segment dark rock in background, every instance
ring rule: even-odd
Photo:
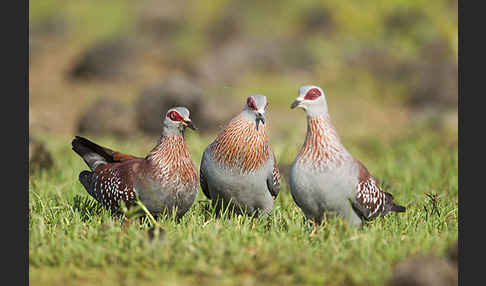
[[[203,104],[204,106],[202,113],[203,120],[200,121],[198,126],[201,132],[219,132],[231,119],[242,111],[244,102],[239,102],[231,99],[231,95],[232,94],[228,93],[224,95],[212,95],[204,98]]]
[[[69,72],[70,79],[109,79],[121,75],[126,65],[132,61],[135,54],[135,47],[129,40],[116,38],[101,41],[85,51],[77,60]]]
[[[44,169],[50,169],[53,165],[53,159],[51,153],[42,141],[29,137],[29,172],[32,173]]]
[[[230,119],[240,111],[241,103],[236,103],[230,100],[230,95],[222,96],[218,95],[204,96],[202,88],[197,85],[192,79],[179,76],[174,76],[168,78],[162,82],[148,87],[143,91],[136,103],[136,124],[138,129],[145,133],[153,135],[161,135],[163,118],[170,107],[182,106],[189,109],[191,119],[198,129],[198,132],[212,132],[217,131]]]
[[[318,32],[331,32],[335,29],[333,21],[331,12],[326,8],[319,4],[315,4],[308,8],[303,12],[301,17],[303,25],[303,34]]]
[[[308,70],[312,68],[316,61],[311,53],[304,47],[296,45],[297,39],[284,39],[262,40],[240,38],[235,40],[228,41],[223,45],[216,49],[210,54],[201,59],[197,64],[197,74],[202,80],[206,80],[212,82],[224,82],[230,84],[237,82],[241,77],[250,72],[258,70],[268,72],[276,72]]]
[[[135,129],[134,118],[135,118],[134,111],[130,108],[126,106],[119,101],[115,99],[105,97],[101,97],[94,102],[82,113],[78,120],[77,127],[77,132],[84,134],[111,135],[122,137],[132,136]]]
[[[143,91],[136,104],[136,123],[139,129],[144,132],[153,135],[161,135],[163,118],[170,107],[183,106],[189,109],[191,119],[198,128],[201,128],[201,123],[205,119],[201,116],[202,102],[202,90],[188,79],[180,77],[171,77],[161,83],[148,87]]]
[[[391,279],[388,283],[389,286],[454,286],[458,285],[458,271],[457,266],[446,259],[428,255],[429,256],[421,255],[416,255],[408,258],[396,265]]]
[[[255,56],[257,47],[256,49],[253,43],[242,40],[237,40],[235,41],[231,41],[220,47],[210,54],[204,57],[197,65],[198,75],[205,80],[217,82],[223,82],[231,84],[237,81],[238,77],[245,73],[252,68],[255,63],[256,58]]]
[[[418,109],[432,108],[441,110],[444,109],[457,109],[458,105],[458,65],[456,61],[449,56],[450,52],[446,42],[440,39],[437,39],[425,45],[422,49],[416,71],[417,73],[415,81],[411,83],[412,89],[412,93],[410,97],[410,103],[413,108]]]

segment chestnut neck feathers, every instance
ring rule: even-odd
[[[257,131],[256,125],[254,120],[249,118],[248,111],[245,110],[230,121],[223,129],[215,140],[210,146],[210,148],[213,158],[220,163],[225,164],[226,167],[237,168],[244,172],[250,172],[255,170],[264,164],[268,159],[270,155],[270,151],[264,124],[260,124]]]
[[[198,179],[197,175],[197,171],[190,156],[189,152],[184,141],[184,137],[182,132],[176,133],[168,133],[164,132],[160,138],[158,143],[146,157],[148,165],[156,179],[160,180],[173,185],[197,184]]]
[[[327,112],[322,112],[321,114],[313,116],[307,116],[308,127],[307,128],[307,135],[302,148],[297,158],[298,162],[305,165],[310,165],[315,169],[330,169],[343,163],[353,158],[342,144]]]

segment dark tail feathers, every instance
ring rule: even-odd
[[[112,150],[102,147],[96,144],[85,138],[76,135],[72,142],[72,149],[79,155],[80,155],[93,172],[99,164],[105,164],[113,160],[112,154],[113,152]]]
[[[393,204],[391,208],[391,211],[394,212],[405,212],[406,210],[407,209],[403,206],[397,205],[398,204]]]
[[[83,170],[79,175],[79,180],[83,185],[86,189],[87,190],[89,190],[91,185],[91,181],[93,173],[89,171]]]

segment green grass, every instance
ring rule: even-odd
[[[158,238],[149,239],[148,230],[152,224],[148,219],[134,220],[126,227],[121,218],[114,218],[90,198],[77,179],[79,172],[86,169],[84,163],[70,148],[70,137],[43,135],[56,160],[53,169],[32,174],[29,181],[29,275],[31,285],[79,285],[96,283],[106,285],[278,285],[384,285],[390,277],[392,268],[395,263],[414,253],[432,253],[443,256],[447,248],[457,240],[458,231],[457,170],[457,142],[445,143],[443,136],[428,129],[386,142],[369,138],[348,141],[346,145],[354,155],[362,160],[375,175],[384,181],[399,203],[407,207],[407,213],[377,219],[360,229],[351,229],[340,220],[332,220],[321,226],[315,235],[311,235],[312,227],[292,200],[285,179],[271,217],[252,220],[243,216],[226,216],[217,218],[206,206],[208,202],[200,191],[193,206],[179,223],[170,218],[160,218],[157,222],[165,230]],[[155,141],[144,137],[135,140],[123,141],[112,138],[92,138],[103,145],[137,155],[143,155],[150,150]],[[280,163],[290,164],[302,142],[295,135],[291,141],[271,142]],[[199,166],[202,151],[212,137],[200,137],[195,133],[187,133],[187,141],[195,164]],[[440,200],[434,202],[426,193],[439,195]]]

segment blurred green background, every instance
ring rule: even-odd
[[[457,1],[410,1],[398,0],[376,1],[176,1],[141,0],[137,1],[83,1],[30,1],[29,16],[30,31],[29,116],[31,134],[72,134],[81,132],[106,135],[115,134],[127,139],[143,129],[139,114],[148,113],[141,106],[140,97],[151,87],[156,95],[164,96],[163,86],[168,79],[175,79],[184,87],[174,93],[182,98],[194,88],[200,99],[196,108],[201,109],[201,134],[214,134],[220,126],[241,109],[247,96],[253,93],[262,93],[269,98],[269,126],[272,138],[285,138],[291,129],[305,129],[305,118],[302,112],[290,110],[289,105],[296,96],[298,87],[304,84],[319,84],[326,93],[331,115],[342,137],[378,136],[386,138],[402,135],[424,127],[439,131],[452,140],[457,137],[457,96],[458,44]],[[80,122],[94,112],[98,122],[114,121],[112,113],[92,111],[100,98],[108,98],[118,116],[124,118],[108,126],[82,127]],[[163,114],[149,114],[159,122]],[[152,137],[159,136],[153,132],[141,132]],[[117,114],[117,105],[124,108]]]

